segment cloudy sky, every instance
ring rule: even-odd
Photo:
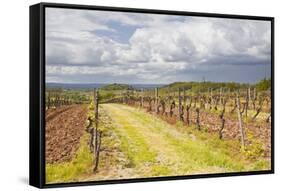
[[[71,83],[123,83],[164,84],[179,81],[200,81],[204,78],[208,81],[230,81],[250,83],[256,82],[265,77],[270,77],[271,47],[271,33],[269,21],[263,21],[228,19],[200,17],[178,16],[151,14],[130,13],[51,8],[46,8],[46,82]]]

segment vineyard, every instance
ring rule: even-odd
[[[171,93],[169,91],[160,95],[158,88],[155,88],[154,92],[150,91],[146,92],[142,91],[137,93],[131,92],[126,92],[122,97],[109,100],[106,102],[120,103],[145,108],[147,112],[153,113],[170,123],[174,124],[178,122],[182,122],[188,126],[195,125],[199,131],[203,129],[208,132],[217,133],[220,139],[239,139],[241,142],[242,151],[246,145],[251,144],[250,140],[246,140],[246,130],[253,134],[254,137],[263,139],[264,147],[265,151],[269,151],[270,147],[270,131],[271,109],[270,92],[260,92],[258,95],[255,89],[252,90],[249,88],[243,91],[229,92],[231,91],[225,92],[221,87],[218,92],[210,91],[206,93],[187,94],[185,89],[180,89]],[[268,156],[270,152],[265,153]]]
[[[86,90],[71,90],[51,89],[46,92],[46,160],[47,182],[59,182],[84,181],[125,178],[198,174],[225,172],[232,172],[270,169],[271,145],[271,90],[261,90],[255,86],[244,86],[231,88],[223,86],[213,87],[202,84],[203,88],[195,90],[184,86],[167,86],[152,88],[133,88],[125,86],[120,88],[113,86],[105,88]]]

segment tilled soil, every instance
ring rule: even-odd
[[[54,163],[68,161],[72,159],[79,147],[80,139],[83,134],[84,134],[85,130],[85,125],[87,117],[87,106],[83,105],[74,105],[70,106],[64,106],[60,108],[54,109],[46,113],[46,130],[45,134],[46,148],[46,163]]]
[[[51,108],[47,110],[46,115],[46,121],[50,121],[51,120],[59,114],[60,114],[66,111],[71,108],[73,107],[71,106],[60,106],[62,107],[55,108]]]

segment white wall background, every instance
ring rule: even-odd
[[[40,2],[36,0],[21,1],[23,0],[1,1],[0,12],[0,120],[0,190],[37,190],[28,185],[28,107],[28,95],[29,87],[28,83],[29,67],[29,5]],[[257,0],[253,1],[239,0],[214,0],[210,1],[198,0],[136,0],[98,0],[94,1],[88,0],[52,0],[52,2],[97,5],[141,8],[160,9],[202,12],[270,16],[275,17],[275,75],[276,93],[275,108],[276,112],[275,139],[276,155],[275,159],[276,163],[276,173],[273,175],[263,175],[204,179],[186,180],[159,182],[106,185],[91,187],[92,186],[68,188],[64,190],[94,190],[105,191],[122,190],[126,191],[161,190],[214,190],[218,191],[223,190],[233,191],[242,190],[263,190],[277,189],[281,187],[280,150],[281,140],[279,127],[281,118],[279,116],[280,111],[281,92],[278,87],[281,82],[280,69],[280,59],[279,52],[281,44],[279,34],[281,34],[281,14],[280,7],[277,0]],[[53,189],[56,190],[62,190],[64,189]]]

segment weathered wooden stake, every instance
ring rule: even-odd
[[[170,105],[170,108],[169,113],[171,118],[173,115],[173,111],[175,107],[175,102],[174,99]]]
[[[171,100],[170,93],[170,87],[168,87],[168,105],[170,105],[170,98]]]
[[[239,126],[241,138],[241,143],[242,149],[244,152],[245,146],[245,135],[243,126],[241,113],[240,108],[240,101],[239,94],[237,94],[236,101],[237,107],[237,111]]]
[[[143,104],[144,100],[144,89],[142,87],[141,92],[141,102],[140,106],[143,107],[143,106],[144,102]]]
[[[249,87],[248,89],[246,98],[245,113],[246,119],[248,117],[248,113],[249,105],[251,97],[251,91],[250,93],[251,89]]]
[[[196,108],[196,114],[197,112],[196,121],[197,129],[200,130],[201,130],[200,121],[200,112],[199,108]]]
[[[155,112],[158,113],[158,88],[155,88],[155,103],[154,108],[155,106]]]
[[[100,148],[101,146],[101,137],[102,133],[99,131],[97,131],[97,141],[98,139],[97,143],[95,155],[94,167],[93,172],[97,172],[99,163]]]
[[[192,105],[192,97],[190,97],[190,101],[189,104],[186,105],[186,121],[189,126],[190,124],[190,109]]]
[[[95,110],[94,115],[95,128],[94,126],[95,143],[94,151],[95,153],[97,149],[97,145],[98,139],[97,141],[98,137],[97,139],[98,133],[97,134],[98,128],[98,90],[94,89],[94,112]]]
[[[211,98],[210,99],[210,111],[212,109],[213,101],[213,92],[211,87],[210,94]]]
[[[224,128],[225,123],[225,119],[224,116],[225,112],[226,100],[224,100],[223,105],[223,109],[219,117],[220,117],[221,121],[221,125],[219,131],[219,139],[222,139],[223,135],[222,132]]]
[[[252,101],[253,109],[256,109],[256,103],[257,97],[256,92],[256,88],[254,88],[253,97]]]
[[[250,102],[252,102],[252,95],[251,94],[253,94],[251,93],[251,88],[250,87],[248,88],[248,97],[249,97],[248,99],[249,99],[249,104],[248,105],[250,104]],[[249,106],[248,107],[249,107]]]
[[[183,105],[186,105],[186,89],[184,87],[183,92]]]
[[[98,106],[99,98],[98,90],[94,89],[94,105],[95,113],[94,117],[95,117],[94,123],[95,121],[95,126],[93,131],[94,133],[94,143],[95,141],[94,148],[94,152],[95,156],[94,158],[95,162],[94,163],[95,165],[93,171],[96,172],[98,168],[99,161],[99,157],[101,141],[101,133],[98,129],[99,114],[98,110],[99,110]]]
[[[182,121],[182,103],[181,94],[181,90],[179,87],[178,92],[178,120],[181,121]]]
[[[219,98],[220,105],[222,105],[222,87],[220,87]]]

